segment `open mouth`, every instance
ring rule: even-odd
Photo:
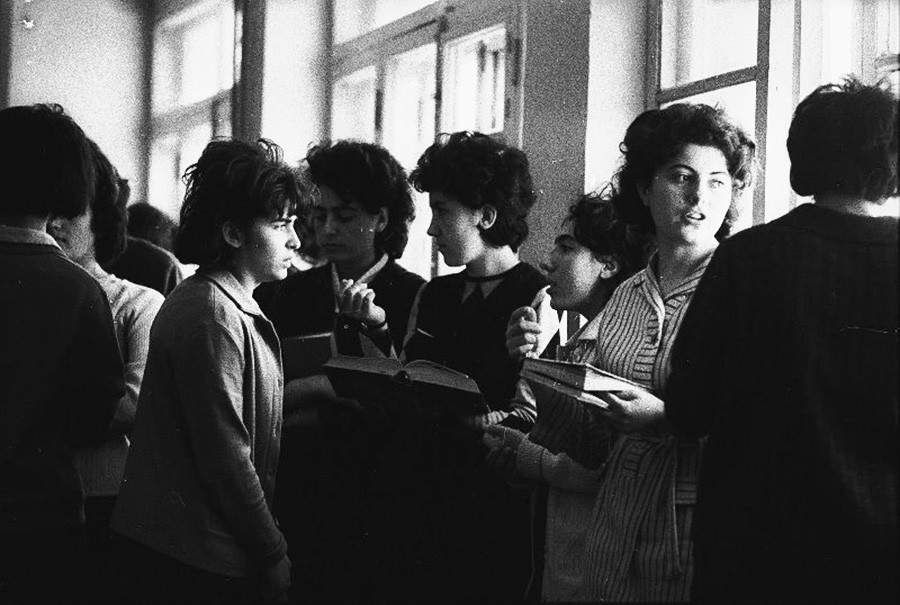
[[[698,222],[703,221],[706,217],[702,212],[696,211],[692,211],[684,214],[684,218],[690,221],[694,222]]]

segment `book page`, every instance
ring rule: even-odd
[[[473,393],[481,393],[475,381],[465,374],[429,360],[416,360],[407,364],[403,368],[413,382],[418,382],[438,385]]]

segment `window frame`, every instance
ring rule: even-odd
[[[435,108],[434,137],[443,132],[444,104],[445,49],[448,44],[473,33],[501,24],[506,28],[506,59],[504,89],[503,130],[496,133],[511,145],[518,146],[522,138],[522,65],[524,8],[519,0],[461,0],[453,4],[437,1],[392,22],[348,40],[338,43],[332,41],[329,82],[327,97],[328,132],[331,137],[334,133],[332,118],[335,86],[340,79],[366,67],[375,66],[376,72],[374,143],[381,144],[384,139],[383,120],[387,62],[393,57],[430,43],[436,46],[435,69]],[[436,247],[432,241],[431,250],[430,277],[435,277],[444,270]]]

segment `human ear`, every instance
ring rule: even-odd
[[[636,188],[640,199],[644,206],[649,207],[649,196],[651,185],[649,181],[647,182],[640,182],[636,183]]]
[[[609,280],[619,273],[621,266],[620,262],[612,255],[603,255],[595,257],[601,266],[600,271],[600,277],[605,280]]]
[[[377,214],[376,222],[374,226],[374,230],[377,234],[381,232],[387,227],[389,220],[389,210],[385,207],[381,207]]]
[[[235,249],[239,248],[243,245],[244,241],[243,233],[235,224],[230,221],[226,221],[221,228],[223,238],[228,245]]]
[[[480,210],[481,215],[477,225],[483,230],[486,230],[493,226],[497,219],[498,213],[495,207],[490,204],[485,204]]]

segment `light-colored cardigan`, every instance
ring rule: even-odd
[[[74,461],[79,472],[85,496],[113,496],[118,493],[124,471],[129,443],[128,435],[133,425],[148,350],[151,325],[164,300],[163,296],[155,290],[119,278],[106,272],[94,263],[85,269],[97,280],[109,300],[119,349],[124,363],[126,392],[117,405],[114,417],[123,432],[115,435],[101,445],[88,448],[80,448],[74,451]]]
[[[585,565],[585,537],[599,485],[600,469],[589,469],[577,463],[564,453],[553,454],[545,448],[532,442],[526,437],[519,445],[516,456],[516,466],[518,474],[530,479],[548,483],[549,489],[546,517],[546,529],[541,600],[555,602],[571,602],[579,599]],[[597,322],[596,317],[569,339],[566,345],[575,351],[570,361],[584,361],[592,355],[597,335]],[[520,389],[527,389],[527,384],[521,382]]]

